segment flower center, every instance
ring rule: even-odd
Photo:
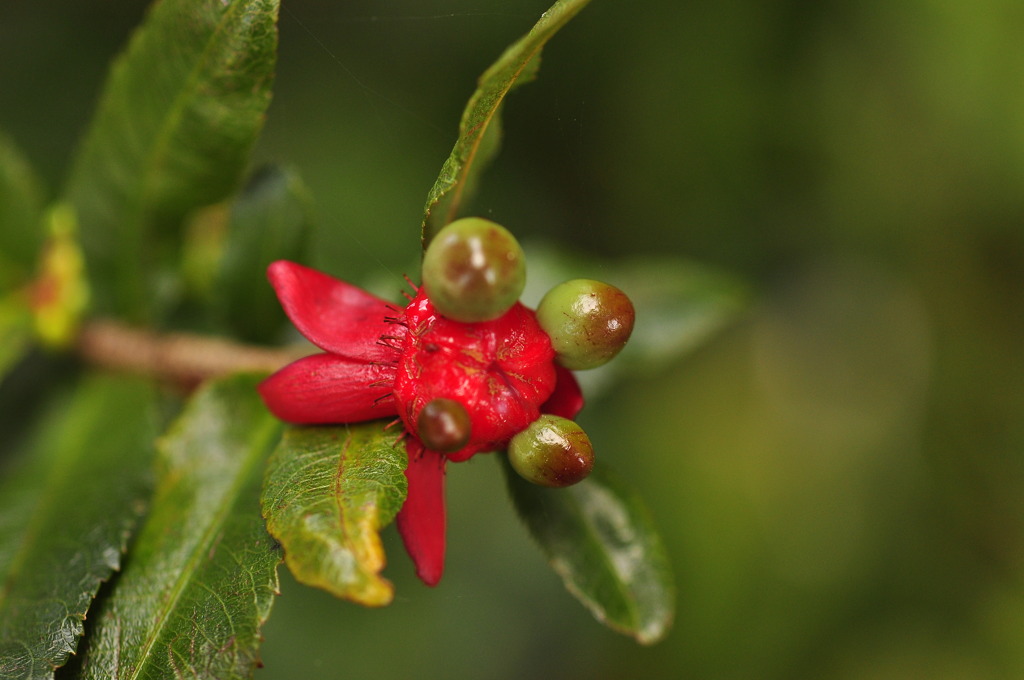
[[[492,321],[468,323],[454,321],[439,314],[422,290],[405,309],[405,321],[408,331],[403,340],[394,389],[399,414],[409,432],[415,433],[420,412],[430,402],[438,398],[455,400],[464,407],[471,420],[471,436],[467,446],[449,455],[452,460],[464,460],[478,452],[504,448],[510,438],[540,416],[540,407],[553,392],[555,385],[554,353],[548,336],[539,326],[532,311],[517,303],[506,314]]]

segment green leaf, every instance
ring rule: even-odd
[[[34,172],[15,145],[4,133],[0,132],[0,381],[25,355],[31,346],[33,327],[28,286],[37,264],[44,238],[42,191]]]
[[[227,328],[247,341],[268,341],[274,338],[286,319],[281,306],[267,282],[266,271],[268,265],[277,259],[303,260],[313,222],[311,197],[297,173],[289,169],[271,166],[255,174],[231,207],[226,244],[212,290],[215,309]]]
[[[5,134],[0,133],[0,292],[10,290],[12,286],[23,283],[31,273],[43,240],[42,218],[43,200],[39,183],[28,163]]]
[[[8,373],[26,354],[31,346],[33,323],[26,296],[17,292],[0,297],[0,383]]]
[[[154,4],[145,22],[113,66],[96,113],[74,163],[65,194],[76,210],[100,311],[144,318],[151,305],[155,281],[163,265],[176,260],[183,217],[192,210],[221,200],[236,187],[269,105],[276,51],[278,0],[163,0]]]
[[[481,172],[498,151],[500,144],[500,111],[505,95],[519,83],[527,82],[536,76],[542,48],[551,37],[588,4],[589,0],[558,0],[541,17],[529,33],[511,45],[479,78],[477,87],[464,110],[460,124],[458,140],[428,195],[422,227],[422,238],[424,249],[439,229],[459,216],[463,205]]]
[[[524,303],[535,306],[549,289],[564,281],[575,278],[597,278],[620,288],[631,298],[636,310],[636,322],[632,336],[621,354],[603,367],[576,373],[588,396],[592,397],[622,379],[642,373],[654,373],[699,347],[734,319],[747,307],[749,295],[747,288],[735,277],[716,269],[671,256],[646,256],[641,259],[604,260],[576,255],[549,245],[526,243],[524,247],[529,265],[527,287],[522,297]]]
[[[576,485],[561,489],[550,489],[526,482],[511,468],[506,456],[501,456],[510,492],[518,512],[569,590],[604,624],[645,644],[654,644],[667,634],[674,616],[675,590],[671,570],[664,547],[639,497],[604,467],[597,465],[591,476]]]
[[[262,499],[263,509],[269,532],[284,545],[286,562],[297,581],[324,589],[339,597],[369,606],[389,605],[393,596],[393,585],[379,575],[386,562],[378,531],[393,520],[405,499],[407,487],[404,471],[407,461],[404,447],[396,444],[396,436],[384,432],[382,421],[349,426],[288,429],[268,467]]]
[[[158,478],[151,510],[132,548],[127,564],[109,595],[91,615],[76,678],[166,678],[179,677],[221,679],[250,677],[258,663],[259,628],[267,618],[278,587],[276,568],[280,561],[280,550],[266,532],[259,512],[258,498],[263,464],[281,431],[278,422],[266,412],[256,393],[256,377],[237,376],[209,384],[198,392],[159,443]]]
[[[152,443],[156,433],[152,390],[145,382],[94,375],[81,384],[70,400],[62,400],[42,423],[41,434],[28,460],[0,483],[0,678],[51,678],[53,669],[63,664],[78,645],[86,612],[100,585],[118,568],[129,536],[141,515],[150,485]]]

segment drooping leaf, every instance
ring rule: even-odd
[[[610,260],[579,256],[549,245],[526,243],[525,248],[530,269],[526,288],[522,298],[525,304],[535,306],[547,291],[561,282],[575,278],[596,278],[620,288],[630,297],[637,311],[633,334],[620,355],[604,366],[575,374],[587,395],[591,398],[620,379],[641,373],[658,371],[697,348],[739,315],[747,306],[749,295],[747,288],[735,277],[710,267],[670,256],[647,256],[642,259]]]
[[[43,238],[42,222],[43,198],[39,183],[29,164],[6,135],[0,132],[0,292],[10,290],[12,286],[21,284],[30,275]]]
[[[296,171],[277,166],[268,166],[254,175],[231,207],[225,249],[220,260],[213,288],[215,308],[226,326],[245,340],[265,342],[274,338],[286,319],[281,306],[267,282],[267,266],[276,259],[303,261],[313,222],[311,197]]]
[[[267,618],[278,587],[276,570],[281,552],[265,530],[259,512],[259,491],[264,463],[280,432],[280,425],[265,410],[255,391],[257,380],[251,376],[236,376],[206,385],[195,396],[158,444],[158,479],[151,510],[134,543],[127,564],[111,592],[90,615],[90,624],[74,676],[82,678],[196,678],[221,680],[250,677],[258,663],[259,628]]]
[[[220,201],[236,186],[263,121],[269,100],[275,62],[278,0],[225,0],[219,1],[165,0],[154,4],[143,24],[112,68],[96,113],[76,158],[66,189],[66,197],[76,210],[101,312],[143,318],[152,306],[153,281],[163,265],[175,258],[183,217],[194,208]]]
[[[652,644],[663,638],[670,628],[674,616],[675,588],[671,570],[663,544],[637,494],[599,464],[589,477],[576,485],[560,489],[543,488],[523,480],[509,465],[506,456],[501,456],[511,496],[520,515],[570,592],[586,606],[598,620],[613,629],[632,636],[642,644]]]
[[[82,622],[99,587],[120,565],[128,538],[141,515],[150,485],[153,440],[156,434],[152,389],[140,380],[93,376],[80,385],[70,400],[61,401],[41,423],[41,433],[24,465],[3,477],[0,486],[0,678],[47,678],[76,650],[83,628]]]
[[[407,460],[404,447],[395,443],[395,435],[384,432],[380,420],[362,424],[336,427],[292,428],[287,430],[268,467],[262,501],[268,529],[284,546],[286,562],[297,581],[324,589],[339,597],[370,606],[388,605],[393,597],[393,585],[379,575],[386,562],[378,531],[392,521],[404,501],[407,487],[404,472]]]
[[[506,94],[518,84],[532,80],[538,70],[541,50],[549,39],[588,4],[589,0],[557,0],[541,17],[528,34],[511,45],[479,78],[477,87],[463,112],[457,141],[428,195],[422,227],[422,237],[424,249],[440,228],[457,217],[477,178],[500,147],[500,110]]]

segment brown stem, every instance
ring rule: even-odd
[[[170,381],[191,387],[207,379],[235,372],[271,372],[311,352],[309,348],[286,348],[278,349],[244,345],[220,338],[184,333],[159,334],[108,320],[91,320],[84,324],[77,341],[77,352],[87,362],[101,367],[134,373]]]

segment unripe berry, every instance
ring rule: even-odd
[[[436,398],[426,404],[417,418],[417,433],[420,440],[427,448],[437,451],[449,453],[457,451],[465,447],[471,436],[472,423],[468,413],[461,403],[452,399]]]
[[[618,354],[630,337],[634,325],[635,313],[631,300],[620,290],[608,284],[588,279],[574,279],[555,286],[542,299],[537,308],[537,320],[550,337],[559,364],[573,371],[594,368],[604,364]]]
[[[510,440],[508,451],[509,461],[518,474],[530,482],[547,487],[563,487],[572,485],[586,478],[592,470],[594,462],[593,448],[587,435],[575,422],[555,415],[544,414]]]
[[[502,226],[481,218],[464,218],[450,223],[439,231],[426,250],[422,266],[422,282],[433,305],[443,315],[453,320],[468,323],[493,320],[503,315],[517,302],[525,286],[525,256],[515,237]]]

